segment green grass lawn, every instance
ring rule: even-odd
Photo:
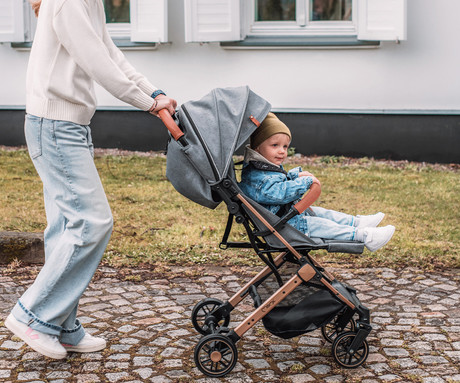
[[[458,166],[446,166],[401,162],[378,161],[365,158],[357,160],[338,157],[292,157],[287,165],[287,169],[300,165],[314,174],[322,182],[322,194],[317,205],[354,214],[370,214],[381,211],[387,214],[382,224],[396,225],[396,232],[390,244],[373,254],[366,250],[362,255],[328,254],[323,251],[315,252],[322,262],[352,263],[357,266],[384,265],[393,267],[414,265],[429,269],[435,267],[460,268],[460,171]],[[159,264],[163,263],[200,264],[252,265],[259,262],[252,250],[219,250],[219,245],[227,219],[227,211],[224,203],[213,211],[193,203],[177,193],[165,177],[166,161],[165,156],[112,156],[102,155],[95,160],[111,206],[114,218],[114,230],[104,258],[107,263],[113,265]],[[0,231],[43,231],[46,226],[42,197],[42,184],[25,150],[8,151],[0,149],[0,202],[1,212]],[[232,236],[237,240],[244,239],[244,227],[235,224]]]

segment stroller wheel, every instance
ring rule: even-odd
[[[192,322],[195,329],[201,334],[206,335],[212,332],[208,324],[205,323],[206,318],[208,317],[210,313],[223,304],[223,302],[218,299],[212,298],[206,298],[195,305],[192,312]],[[214,323],[215,329],[217,329],[220,327],[227,327],[230,321],[230,316],[227,316],[223,318],[216,318],[216,323]]]
[[[321,332],[325,340],[330,343],[333,343],[337,336],[342,333],[350,331],[352,332],[356,332],[356,323],[354,319],[351,319],[343,329],[339,330],[338,325],[339,315],[337,315],[332,321],[321,328]]]
[[[369,353],[369,348],[368,343],[365,339],[360,347],[351,355],[349,352],[350,345],[351,345],[357,333],[350,332],[346,332],[339,335],[335,340],[332,346],[332,353],[335,360],[339,365],[345,368],[356,368],[363,364],[366,360]]]
[[[203,337],[198,343],[195,348],[194,354],[194,358],[196,365],[201,372],[208,376],[217,377],[222,377],[229,373],[234,367],[237,361],[237,350],[235,345],[231,339],[223,335],[217,334],[211,334]]]

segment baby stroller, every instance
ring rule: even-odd
[[[307,209],[320,195],[320,186],[314,185],[301,201],[293,206],[282,216],[277,216],[242,194],[237,184],[233,156],[236,150],[241,147],[269,112],[271,105],[246,87],[239,87],[214,90],[200,100],[187,102],[180,107],[175,120],[164,110],[160,115],[172,136],[168,144],[167,167],[166,174],[176,190],[194,202],[212,209],[224,201],[230,214],[220,248],[252,248],[266,265],[264,269],[226,302],[213,298],[204,299],[195,305],[192,312],[192,322],[195,329],[203,335],[195,347],[194,359],[198,369],[208,376],[221,377],[231,372],[237,361],[236,342],[260,320],[270,333],[285,339],[297,336],[320,328],[325,339],[332,344],[332,356],[339,365],[346,368],[355,368],[363,364],[368,357],[369,347],[366,339],[371,330],[369,309],[362,305],[356,295],[355,289],[337,280],[309,255],[312,250],[325,249],[329,252],[362,253],[364,246],[362,242],[325,240],[308,237],[288,224],[288,220]],[[249,295],[254,300],[255,310],[234,329],[228,328],[231,313]],[[229,235],[234,221],[245,226],[248,238],[247,242],[229,242]]]

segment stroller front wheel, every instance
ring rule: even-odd
[[[218,334],[211,334],[203,337],[198,343],[195,348],[194,355],[195,364],[201,372],[208,376],[215,377],[222,377],[229,373],[235,366],[238,358],[237,349],[233,341],[226,336]]]
[[[224,303],[220,300],[215,298],[206,298],[196,304],[193,309],[191,317],[193,326],[197,331],[203,335],[209,334],[213,332],[209,325],[206,322],[206,320],[210,314]],[[215,330],[221,327],[227,327],[230,321],[230,317],[229,315],[222,318],[216,318],[216,323],[214,323],[215,328],[213,329]]]
[[[339,315],[337,315],[332,321],[321,328],[321,332],[325,340],[330,343],[333,343],[337,336],[342,333],[350,331],[351,332],[356,332],[356,323],[354,319],[351,319],[344,328],[340,330],[338,327]]]
[[[359,348],[352,353],[350,353],[350,347],[357,334],[353,332],[346,332],[339,335],[335,340],[332,346],[332,353],[335,360],[339,365],[345,368],[356,368],[363,364],[366,360],[369,353],[369,349],[368,342],[364,340]]]

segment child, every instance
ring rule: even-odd
[[[287,172],[283,168],[282,164],[286,158],[289,145],[291,141],[290,129],[271,112],[267,117],[251,136],[250,143],[246,148],[240,189],[250,198],[261,204],[272,212],[281,216],[283,212],[287,212],[286,207],[298,201],[311,186],[313,182],[318,182],[314,176],[298,167]],[[362,241],[370,251],[376,251],[385,245],[391,238],[395,230],[394,226],[377,227],[384,217],[382,212],[373,215],[355,216],[314,206],[291,219],[288,223],[309,236],[324,239]]]

